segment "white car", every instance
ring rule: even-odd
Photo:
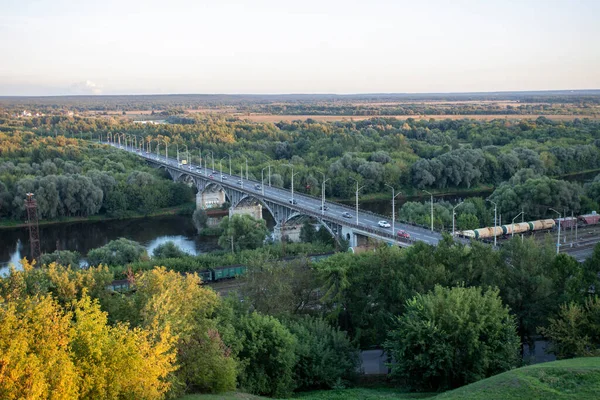
[[[383,221],[379,221],[378,224],[381,227],[386,228],[390,228],[391,226],[387,221],[381,220]]]

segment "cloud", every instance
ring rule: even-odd
[[[79,82],[75,83],[70,86],[70,91],[74,94],[87,94],[98,95],[102,93],[102,87],[93,82],[89,80],[84,81],[86,82]]]

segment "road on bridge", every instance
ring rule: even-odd
[[[307,210],[313,213],[321,214],[323,218],[343,225],[356,226],[357,221],[355,208],[330,201],[325,202],[327,209],[322,213],[321,208],[321,199],[295,192],[293,197],[297,204],[291,204],[291,191],[285,189],[267,186],[263,188],[261,183],[253,180],[247,180],[242,177],[225,173],[221,175],[219,171],[193,164],[180,165],[177,159],[140,151],[139,149],[113,143],[105,142],[104,143],[130,152],[149,160],[181,170],[192,176],[201,176],[206,179],[213,174],[213,180],[219,184],[241,190],[258,199],[263,198],[286,204],[290,208],[302,213]],[[375,234],[380,234],[385,237],[392,234],[394,238],[399,230],[403,230],[409,233],[412,240],[416,240],[435,245],[442,239],[440,234],[426,229],[400,223],[395,223],[395,232],[390,228],[379,227],[378,222],[384,220],[390,222],[386,217],[359,209],[358,218],[358,229],[363,228]],[[344,217],[345,213],[349,213],[351,217]]]

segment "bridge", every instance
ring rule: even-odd
[[[379,226],[377,222],[388,219],[388,217],[359,209],[357,214],[354,207],[330,201],[324,201],[325,207],[321,210],[322,198],[294,192],[293,199],[290,190],[264,185],[260,182],[229,174],[191,163],[183,165],[176,159],[143,151],[139,148],[110,142],[102,143],[133,153],[158,167],[166,169],[174,181],[182,181],[195,185],[200,195],[210,192],[222,191],[230,204],[230,214],[247,200],[256,200],[272,215],[276,223],[275,232],[281,232],[282,227],[295,218],[302,216],[312,217],[333,236],[348,240],[351,246],[357,246],[361,236],[383,241],[404,247],[409,246],[417,240],[436,245],[443,237],[438,233],[419,227],[399,223],[395,223],[395,229]],[[397,233],[402,230],[410,234],[410,239],[400,238]]]

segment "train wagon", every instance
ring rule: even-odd
[[[565,229],[574,227],[577,223],[577,218],[573,217],[565,217],[563,218],[559,218],[555,219],[555,224],[558,225],[560,220],[560,223],[561,229]]]
[[[215,281],[223,279],[233,278],[237,276],[242,275],[246,272],[247,267],[243,265],[233,265],[229,266],[225,266],[221,267],[211,268],[212,274],[212,279]]]
[[[474,230],[465,230],[467,231],[462,231],[462,236],[469,238],[475,238],[475,234]]]
[[[476,239],[482,239],[489,238],[502,235],[503,231],[501,226],[496,226],[498,227],[488,227],[484,228],[476,229],[473,231]]]
[[[209,282],[213,281],[213,277],[212,273],[210,269],[206,269],[208,270],[199,271],[196,273],[200,276],[202,280],[202,282]]]
[[[537,231],[550,229],[554,228],[555,225],[556,227],[556,222],[552,219],[545,219],[543,220],[537,220],[528,222],[531,231]]]
[[[592,213],[579,216],[579,219],[586,225],[591,225],[598,224],[600,221],[600,214],[599,214],[594,211]]]
[[[529,231],[530,228],[529,223],[523,222],[519,223],[505,225],[502,225],[502,230],[504,235],[514,234],[518,234],[523,233]]]

